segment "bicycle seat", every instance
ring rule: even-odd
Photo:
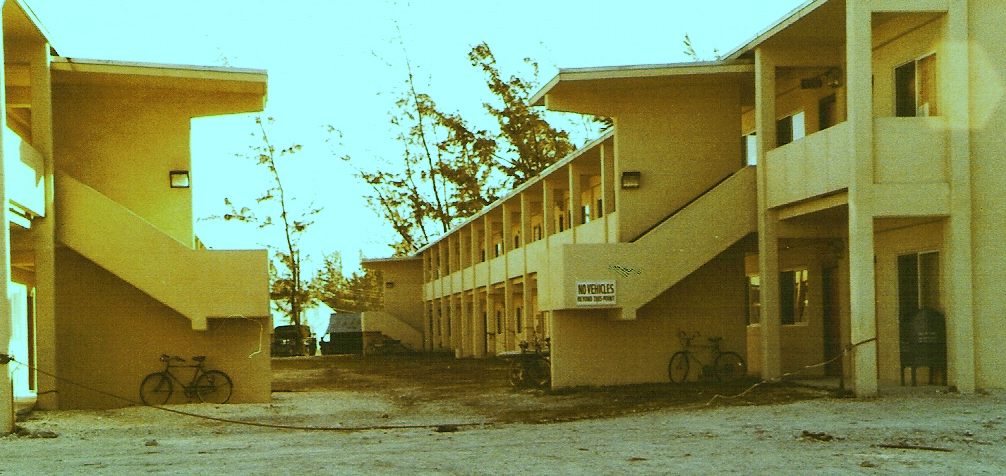
[[[201,362],[205,361],[206,357],[207,356],[193,356],[192,359],[193,360],[197,362]]]

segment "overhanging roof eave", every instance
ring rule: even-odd
[[[750,40],[746,42],[724,55],[724,60],[737,60],[745,54],[753,50],[768,39],[796,22],[829,1],[830,0],[806,0],[803,4],[799,5],[767,28],[759,32]]]
[[[731,60],[640,65],[560,69],[558,74],[531,97],[530,104],[537,106],[543,106],[545,97],[563,82],[591,80],[612,80],[641,78],[697,76],[713,74],[734,73],[748,73],[753,72],[753,63],[748,60]]]
[[[187,79],[238,81],[253,83],[266,83],[268,78],[267,71],[260,69],[252,69],[225,67],[166,64],[156,63],[130,62],[109,60],[83,59],[63,57],[55,57],[52,61],[52,69],[56,71],[129,75]]]

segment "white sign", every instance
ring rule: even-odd
[[[616,288],[615,281],[611,280],[601,280],[599,281],[584,281],[576,283],[576,306],[616,305]]]

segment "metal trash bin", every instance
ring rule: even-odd
[[[947,381],[946,369],[947,365],[946,336],[946,324],[944,316],[941,312],[933,309],[922,309],[902,318],[900,327],[901,333],[900,345],[901,363],[901,385],[905,385],[904,369],[911,368],[911,385],[916,386],[916,370],[920,367],[927,367],[929,374],[929,384],[933,384],[934,375],[939,374],[942,385],[946,385]]]

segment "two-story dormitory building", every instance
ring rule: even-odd
[[[921,383],[940,381],[943,366],[950,385],[964,392],[1006,385],[1006,244],[1006,167],[1006,101],[1006,8],[992,0],[819,0],[808,3],[718,62],[563,70],[535,96],[536,103],[552,109],[612,117],[614,128],[408,259],[367,263],[384,271],[389,286],[398,278],[391,264],[423,279],[393,299],[411,299],[418,311],[400,316],[422,331],[426,350],[453,350],[459,357],[492,355],[543,334],[551,338],[553,387],[666,381],[667,360],[681,345],[676,335],[683,330],[724,337],[724,348],[745,354],[751,373],[768,379],[837,356],[851,344],[859,344],[843,358],[810,373],[840,375],[858,395],[873,395],[885,386],[899,385],[909,355],[901,340],[921,341],[909,321],[924,308],[945,316],[945,331],[928,336],[930,342],[946,338],[945,355],[933,346],[920,370]]]
[[[60,57],[25,0],[1,0],[3,49],[0,73],[0,122],[5,128],[0,140],[0,230],[0,302],[0,353],[12,355],[18,362],[0,363],[0,435],[12,431],[12,398],[36,401],[38,408],[87,408],[124,406],[129,403],[108,394],[135,399],[144,375],[162,368],[158,359],[163,352],[182,356],[207,355],[207,365],[226,371],[234,381],[233,402],[261,402],[270,399],[268,260],[265,250],[231,251],[205,249],[195,236],[190,171],[190,124],[195,117],[260,111],[264,105],[267,77],[265,71],[144,64]]]

